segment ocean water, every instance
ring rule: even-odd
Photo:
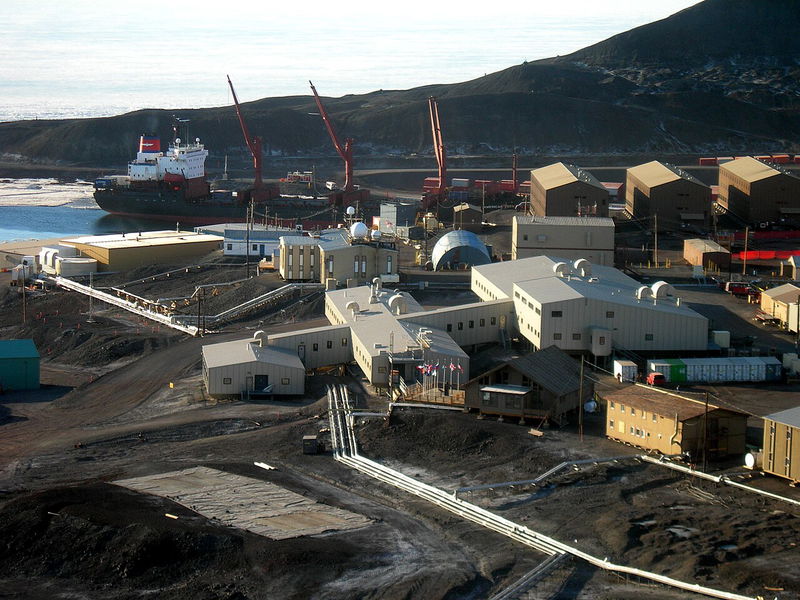
[[[513,0],[495,6],[421,2],[383,3],[356,1],[337,3],[309,0],[300,8],[293,4],[238,2],[224,7],[210,0],[179,3],[96,2],[92,0],[4,0],[0,37],[0,121],[103,116],[144,108],[186,108],[230,105],[232,100],[225,76],[230,73],[241,102],[274,96],[309,94],[308,79],[313,80],[321,95],[332,96],[468,80],[530,60],[566,54],[631,28],[664,17],[696,2],[689,0],[663,0],[652,2],[565,0],[559,3]]]

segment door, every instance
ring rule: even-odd
[[[246,391],[249,391],[248,392],[253,390],[253,377],[249,375],[247,376],[246,377]]]
[[[259,254],[261,257],[265,256],[265,244],[260,244],[259,247]]]
[[[254,391],[259,392],[266,392],[269,384],[269,375],[254,375]]]
[[[298,355],[302,362],[303,361],[305,360],[305,346],[304,344],[300,344],[299,346],[298,344]]]

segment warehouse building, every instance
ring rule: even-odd
[[[796,331],[796,306],[800,299],[800,287],[794,284],[788,283],[769,289],[762,292],[760,298],[760,309],[767,315],[779,320],[782,326],[788,328],[793,325],[792,330]]]
[[[664,226],[687,222],[702,226],[706,225],[710,216],[711,204],[710,188],[694,177],[677,167],[656,161],[628,168],[625,186],[626,210],[636,218],[647,218],[657,215],[659,220]]]
[[[712,240],[704,239],[688,239],[684,241],[683,257],[690,265],[697,266],[701,266],[705,269],[712,271],[722,269],[726,269],[730,267],[731,259],[730,251],[724,248]]]
[[[586,377],[583,388],[583,397],[581,399],[580,364],[553,345],[542,350],[520,357],[498,366],[469,381],[465,386],[465,408],[484,414],[538,421],[548,420],[558,423],[562,423],[564,414],[579,407],[593,396],[592,382]]]
[[[512,223],[512,260],[545,255],[556,256],[571,260],[583,258],[594,264],[614,266],[615,228],[613,219],[600,217],[568,217],[514,216]]]
[[[32,339],[18,339],[16,340],[0,340],[0,392],[5,392],[21,390],[32,390],[40,388],[40,356]]]
[[[247,339],[202,346],[203,379],[209,395],[213,397],[239,397],[244,394],[303,395],[305,390],[305,367],[296,353],[282,348],[265,346],[263,332],[256,332],[255,337]]]
[[[473,267],[471,289],[484,301],[513,300],[516,328],[535,350],[553,345],[569,353],[589,352],[597,356],[609,356],[614,346],[640,352],[706,350],[708,346],[708,320],[683,304],[670,285],[662,281],[645,286],[612,267],[594,265],[583,259],[570,263],[557,258],[542,256]]]
[[[62,240],[60,245],[71,246],[77,249],[82,257],[86,257],[97,260],[97,271],[123,271],[154,264],[173,264],[196,260],[222,247],[223,237],[214,235],[183,231],[168,230],[91,236],[85,236]]]
[[[591,174],[576,166],[559,162],[548,166],[532,170],[530,185],[530,205],[532,214],[539,216],[590,216],[608,217],[609,193],[605,186]]]
[[[482,229],[483,213],[480,207],[467,203],[462,203],[453,207],[453,225],[454,229],[468,231],[474,233],[480,233]]]
[[[794,407],[765,417],[763,445],[763,471],[789,479],[795,482],[800,482],[800,407]],[[798,443],[793,442],[798,439]]]
[[[311,281],[325,283],[327,279],[334,279],[340,284],[344,284],[349,280],[353,280],[358,284],[367,283],[377,276],[396,276],[398,268],[398,255],[393,238],[384,238],[380,232],[368,230],[365,224],[358,222],[349,229],[332,229],[308,236],[304,235],[282,236],[279,243],[279,273],[286,281]]]
[[[704,443],[710,459],[721,459],[728,456],[744,455],[748,415],[710,405],[707,412],[704,402],[697,402],[640,385],[632,385],[623,389],[600,395],[606,404],[606,436],[612,439],[648,450],[654,450],[666,455],[688,453],[693,461],[702,460]]]
[[[417,215],[421,206],[419,201],[402,201],[398,200],[393,202],[383,202],[380,206],[380,215],[378,224],[379,230],[384,233],[396,234],[399,228],[407,228],[415,226],[417,221]]]
[[[800,213],[800,177],[780,166],[769,164],[752,157],[743,157],[719,165],[719,191],[718,204],[744,221],[752,223],[775,222],[779,221],[784,217],[797,217]]]

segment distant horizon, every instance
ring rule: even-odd
[[[185,14],[175,3],[158,7],[158,20],[146,20],[149,13],[127,3],[112,1],[99,8],[90,0],[75,0],[67,6],[53,0],[31,3],[24,0],[6,0],[7,14],[0,43],[0,120],[97,117],[115,115],[146,108],[187,109],[231,105],[232,99],[224,76],[229,73],[241,101],[310,94],[307,82],[312,79],[321,95],[331,97],[466,81],[519,64],[570,53],[643,24],[659,20],[695,4],[698,0],[675,0],[631,6],[629,2],[568,0],[557,5],[512,1],[501,12],[487,15],[447,4],[428,6],[417,0],[408,0],[401,9],[359,1],[343,7],[312,0],[301,16],[292,12],[293,6],[282,5],[269,11],[247,1],[221,13],[216,2],[197,0]]]

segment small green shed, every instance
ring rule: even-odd
[[[0,390],[5,391],[38,389],[40,385],[40,356],[32,339],[22,339],[18,340],[0,340]]]

